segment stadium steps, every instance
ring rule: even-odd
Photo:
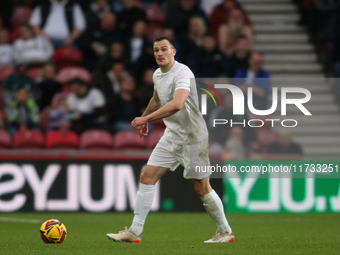
[[[303,64],[297,63],[293,65],[291,64],[274,64],[270,63],[272,64],[266,64],[265,63],[264,68],[272,74],[279,73],[284,73],[282,72],[289,73],[303,73],[318,72],[322,72],[322,66],[319,64],[315,63]]]
[[[255,50],[264,53],[279,53],[283,54],[292,53],[306,53],[304,52],[310,53],[314,51],[314,47],[310,44],[305,45],[301,44],[260,44],[254,46]]]
[[[285,34],[289,33],[293,34],[297,34],[305,32],[305,29],[302,27],[300,27],[295,24],[289,24],[275,23],[275,24],[268,25],[270,24],[257,24],[259,25],[254,24],[254,32],[257,34],[264,34],[268,33],[277,34]],[[250,17],[251,19],[251,14]]]
[[[293,14],[279,14],[275,15],[269,14],[253,14],[252,17],[252,22],[253,22],[257,24],[268,24],[275,23],[284,22],[289,24],[298,22],[299,18],[299,15],[295,13],[291,13]]]
[[[255,13],[264,14],[268,13],[272,14],[274,13],[278,14],[293,13],[291,12],[296,13],[297,11],[297,7],[289,2],[283,3],[279,1],[273,0],[275,1],[269,0],[265,1],[261,1],[263,2],[258,1],[256,4],[256,1],[252,1],[245,4],[241,0],[240,2],[245,6],[247,11],[251,14]]]
[[[289,36],[280,34],[271,35],[263,34],[257,34],[259,35],[255,35],[255,44],[262,44],[260,43],[269,44],[267,43],[275,44],[279,44],[287,42],[290,43],[292,42],[297,43],[304,43],[308,42],[309,39],[307,35],[306,34],[302,34],[290,35]]]
[[[299,63],[306,63],[304,64],[315,63],[317,59],[317,57],[312,53],[308,54],[268,54],[264,56],[265,58],[265,63],[268,64],[283,63],[283,64],[288,62],[292,63],[293,62],[298,64]]]
[[[304,116],[302,112],[295,106],[291,105],[287,106],[287,116],[281,116],[281,107],[280,103],[271,118],[280,119],[296,119],[298,122],[298,126],[293,128],[289,128],[294,140],[302,145],[306,158],[339,158],[340,154],[340,111],[339,106],[334,103],[334,99],[331,91],[331,81],[324,77],[321,66],[318,62],[314,47],[309,41],[309,37],[305,28],[297,25],[299,19],[299,15],[296,7],[291,0],[239,0],[249,14],[253,24],[255,34],[254,39],[254,48],[264,54],[265,62],[265,68],[271,72],[271,78],[272,86],[280,88],[287,87],[302,87],[308,89],[312,95],[312,99],[305,105],[312,114],[312,116]],[[288,98],[299,98],[302,96],[295,93],[291,93]],[[282,128],[281,124],[276,124],[273,131],[277,131]],[[279,98],[281,97],[279,89]]]

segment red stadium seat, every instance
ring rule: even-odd
[[[12,67],[1,67],[0,70],[0,83],[2,83],[7,77],[8,76],[12,74],[13,72],[14,74],[15,69]]]
[[[36,81],[43,76],[43,68],[39,67],[35,67],[37,68],[33,68],[29,69],[28,73],[27,73],[29,77],[30,77],[35,81]]]
[[[124,131],[121,131],[115,134],[113,138],[114,148],[117,149],[144,149],[146,144],[146,139],[144,138],[145,139],[140,138],[137,132],[133,130],[128,130]]]
[[[164,130],[166,127],[163,120],[161,119],[151,122],[152,126],[156,129],[159,129],[164,131]]]
[[[0,130],[0,149],[7,149],[11,148],[11,137],[8,132],[4,131],[5,130]]]
[[[49,110],[45,109],[47,110],[43,110],[40,114],[40,127],[43,133],[44,131],[44,134],[47,130],[47,128],[49,121]]]
[[[32,12],[32,10],[30,7],[24,6],[16,6],[13,11],[12,17],[11,18],[11,22],[12,28],[18,27],[21,25],[28,23],[29,20]]]
[[[62,68],[76,66],[81,66],[83,61],[83,56],[81,51],[77,49],[69,47],[64,47],[56,50],[53,57],[53,61],[56,65],[58,70],[61,70]]]
[[[14,42],[18,39],[19,39],[20,36],[19,27],[15,27],[14,29],[12,29],[11,39],[13,43]]]
[[[59,71],[58,75],[58,79],[63,83],[67,83],[72,80],[76,78],[80,78],[82,79],[86,82],[90,82],[91,80],[91,76],[89,72],[86,69],[78,67],[68,67]]]
[[[41,132],[33,130],[20,130],[13,135],[13,148],[20,149],[43,149],[45,146],[45,142],[43,134]]]
[[[46,148],[51,149],[77,149],[79,145],[79,139],[78,135],[74,132],[72,131],[68,131],[64,134],[58,130],[54,130],[47,134],[46,140],[47,140],[46,144]]]
[[[166,16],[164,12],[159,8],[155,5],[151,5],[146,11],[148,23],[148,26],[146,36],[148,40],[153,41],[154,38],[162,34],[162,31],[164,27],[166,20]]]
[[[158,129],[155,130],[147,137],[146,142],[146,148],[149,149],[153,149],[156,145],[160,139],[163,135],[164,134],[164,130]]]
[[[94,150],[101,149],[112,149],[112,137],[110,133],[106,131],[102,130],[89,130],[81,134],[80,139],[80,148],[83,149],[96,149]]]
[[[2,118],[1,111],[3,110],[4,106],[3,90],[3,86],[0,82],[0,119]]]

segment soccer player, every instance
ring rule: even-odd
[[[218,228],[217,234],[205,243],[226,242],[233,242],[235,238],[231,228],[225,216],[222,202],[216,192],[211,188],[209,180],[210,172],[195,172],[195,166],[209,166],[208,147],[208,133],[206,124],[198,108],[198,96],[193,74],[188,67],[175,61],[175,42],[171,39],[164,36],[160,36],[154,40],[154,55],[159,68],[153,74],[154,88],[154,93],[143,115],[134,119],[132,125],[143,139],[148,134],[148,123],[155,120],[163,119],[166,126],[164,134],[153,151],[144,170],[140,176],[140,182],[135,203],[134,218],[131,227],[116,234],[106,234],[109,239],[121,242],[141,242],[144,223],[152,205],[156,182],[169,170],[174,171],[181,164],[184,168],[183,177],[192,180],[196,192],[202,201],[207,212],[216,223]]]

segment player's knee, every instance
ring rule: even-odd
[[[154,181],[152,177],[153,176],[149,176],[151,175],[146,172],[148,171],[143,171],[140,176],[140,182],[147,185],[151,185],[155,184],[153,183]]]

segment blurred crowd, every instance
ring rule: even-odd
[[[322,62],[329,68],[327,68],[329,73],[336,78],[340,78],[340,27],[340,2],[337,0],[293,0],[298,4],[301,18],[299,23],[307,26],[312,40],[318,47]],[[334,93],[336,98],[336,102],[340,105],[340,83],[339,79],[335,79]]]
[[[258,109],[267,109],[270,90],[269,73],[263,70],[263,54],[253,51],[253,41],[254,33],[249,15],[237,0],[174,0],[168,1],[118,0],[114,1],[106,0],[9,0],[0,2],[0,125],[12,135],[21,130],[32,129],[45,133],[55,130],[71,130],[79,135],[90,129],[102,129],[114,134],[120,131],[132,129],[130,122],[136,117],[141,115],[153,93],[153,73],[157,67],[153,54],[152,40],[157,36],[164,35],[174,38],[177,52],[176,60],[189,66],[197,77],[235,77],[238,84],[245,94],[249,85],[254,88],[254,106]],[[269,143],[264,141],[265,147],[260,148],[257,143],[259,135],[249,134],[249,130],[234,128],[221,144],[227,148],[238,148],[235,137],[246,137],[248,142],[241,142],[260,152],[266,152]],[[278,136],[272,134],[277,148],[282,154],[296,153],[286,144],[281,144]],[[282,131],[285,143],[289,142],[287,131]],[[256,82],[256,78],[267,78],[267,82]],[[297,154],[302,155],[301,149]],[[244,149],[240,148],[241,155]]]

